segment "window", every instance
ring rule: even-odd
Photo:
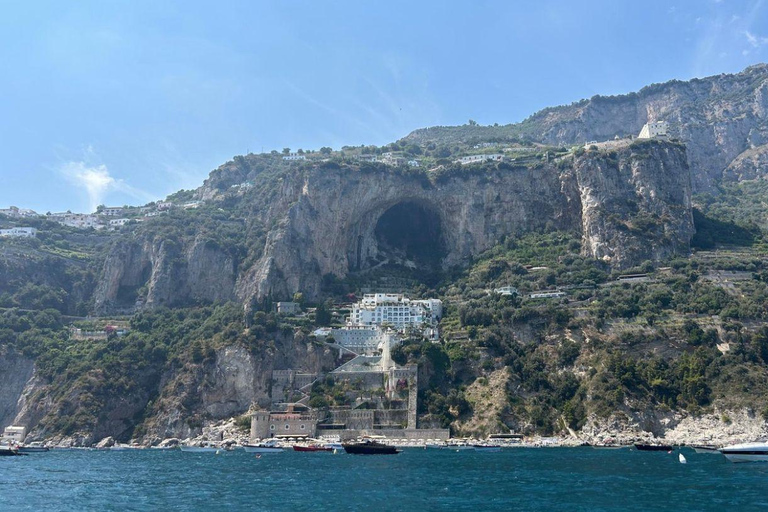
[[[300,429],[304,430],[305,429],[305,425],[303,424],[301,424],[300,427]]]
[[[273,431],[275,430],[275,425],[273,424],[271,425],[270,426],[270,430]]]
[[[289,430],[290,429],[290,425],[288,424],[286,424],[285,427],[286,430]]]

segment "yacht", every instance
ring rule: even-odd
[[[768,442],[753,442],[733,445],[719,449],[729,462],[768,462]]]

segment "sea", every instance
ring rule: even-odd
[[[735,464],[726,462],[720,454],[698,454],[683,448],[688,464],[680,464],[677,452],[638,452],[634,450],[599,450],[584,448],[511,448],[498,453],[441,450],[407,449],[397,455],[358,456],[345,454],[287,452],[257,456],[238,450],[216,454],[145,450],[111,451],[57,450],[20,457],[0,457],[0,511],[225,511],[242,510],[265,511],[473,511],[576,511],[735,510],[768,510],[768,464],[755,463]]]

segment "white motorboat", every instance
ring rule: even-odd
[[[475,451],[480,452],[490,453],[501,452],[501,445],[485,444],[475,444],[474,447]]]
[[[725,456],[728,461],[736,463],[739,462],[768,462],[768,442],[755,442],[753,443],[745,443],[728,446],[720,449],[720,452]]]
[[[269,453],[280,453],[284,451],[282,447],[278,445],[276,441],[268,441],[263,443],[251,444],[243,445],[244,450],[248,453],[256,453],[260,454]]]
[[[216,453],[224,450],[210,443],[205,443],[200,445],[181,445],[180,447],[181,451],[185,452],[202,453],[209,453],[211,452]]]

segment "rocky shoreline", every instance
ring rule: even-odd
[[[679,414],[675,412],[627,415],[623,413],[616,413],[607,419],[590,417],[581,432],[572,432],[568,435],[551,437],[537,436],[526,437],[522,443],[514,443],[523,446],[571,447],[587,444],[615,444],[628,445],[636,443],[682,445],[707,445],[724,446],[739,443],[768,439],[768,422],[760,415],[749,409],[716,411],[696,416]],[[249,432],[236,422],[235,417],[203,426],[201,434],[186,439],[172,438],[148,438],[131,440],[128,444],[144,447],[170,447],[183,444],[198,444],[209,442],[219,445],[241,445],[249,443]],[[56,436],[42,441],[47,445],[60,448],[83,447],[108,448],[119,444],[111,437],[95,440],[88,434],[77,434],[70,436]]]

